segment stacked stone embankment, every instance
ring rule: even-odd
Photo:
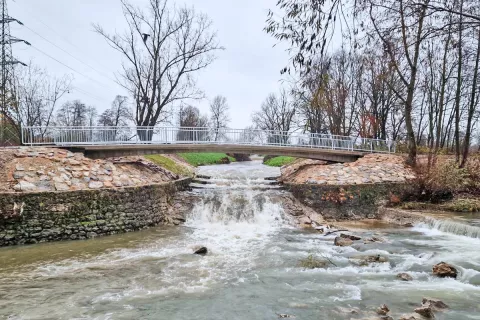
[[[3,167],[0,173],[0,191],[25,192],[35,192],[81,190],[148,185],[154,183],[160,183],[179,179],[179,176],[140,157],[103,160],[94,160],[87,158],[81,153],[73,153],[66,150],[55,148],[37,148],[24,147],[20,148],[0,150],[0,159],[3,159]]]
[[[172,210],[173,198],[176,192],[188,188],[191,178],[185,178],[176,181],[133,187],[112,188],[97,190],[91,190],[9,193],[0,194],[0,246],[24,244],[63,240],[78,240],[133,231],[165,223],[175,223],[176,215]]]
[[[86,158],[82,154],[54,148],[40,148],[22,147],[18,148],[0,150],[0,246],[23,244],[62,240],[77,240],[132,231],[164,223],[177,224],[184,219],[173,211],[175,207],[182,204],[175,203],[174,197],[177,191],[187,189],[191,179],[181,177],[142,158],[128,158],[104,160],[93,160]]]
[[[342,164],[332,164],[328,165],[324,162],[313,160],[301,160],[282,168],[281,180],[297,199],[314,210],[327,220],[356,220],[368,218],[373,219],[379,218],[378,209],[389,201],[400,197],[411,188],[409,182],[415,178],[415,174],[411,168],[405,165],[403,158],[395,155],[373,154],[364,157],[355,162]]]
[[[287,183],[300,184],[333,185],[357,185],[383,183],[404,183],[415,178],[415,174],[411,168],[406,165],[403,158],[399,156],[387,154],[370,154],[361,158],[354,162],[341,164],[334,164],[326,165],[325,162],[313,160],[301,160],[286,167],[282,168],[282,180]]]

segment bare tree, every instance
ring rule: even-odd
[[[17,76],[18,107],[17,122],[24,126],[38,126],[37,134],[43,138],[48,127],[53,121],[54,112],[59,100],[71,89],[71,79],[68,75],[61,78],[53,78],[44,70],[30,63],[27,68],[19,69]]]
[[[111,108],[106,110],[100,115],[98,123],[102,126],[108,126],[112,127],[127,126],[132,117],[131,112],[128,105],[128,97],[119,95],[117,95],[112,103]]]
[[[97,33],[104,37],[111,46],[122,54],[125,59],[118,82],[129,91],[134,100],[136,106],[135,121],[137,126],[153,126],[158,123],[162,113],[169,105],[189,99],[198,99],[203,98],[203,93],[197,89],[194,77],[195,72],[205,68],[213,62],[215,58],[214,53],[223,48],[218,45],[215,32],[211,31],[211,21],[207,16],[196,13],[193,9],[184,7],[180,8],[170,7],[167,0],[149,0],[146,12],[125,0],[121,0],[125,19],[129,27],[124,34],[109,34],[98,24],[94,26]],[[153,130],[137,130],[141,140],[151,140]]]
[[[111,127],[104,131],[104,139],[116,141],[117,140],[128,140],[131,132],[127,126],[132,119],[131,111],[128,104],[128,98],[125,96],[117,95],[112,103],[111,107],[103,112],[100,116],[98,121],[98,125],[107,127]]]
[[[471,136],[473,129],[473,125],[474,121],[475,111],[480,114],[480,110],[478,110],[480,92],[480,88],[478,86],[478,80],[480,64],[480,27],[478,28],[477,49],[475,57],[475,64],[473,72],[473,76],[471,90],[470,100],[468,106],[466,131],[464,144],[461,163],[461,167],[464,167],[467,161],[468,156],[470,147],[471,140]]]
[[[199,109],[192,106],[188,105],[186,106],[182,106],[179,111],[179,124],[182,129],[177,133],[177,140],[182,141],[202,141],[207,139],[209,135],[208,127],[208,117],[201,114]]]
[[[210,105],[210,112],[211,114],[210,119],[212,127],[214,131],[214,141],[217,141],[219,134],[219,129],[226,128],[230,120],[228,112],[229,108],[226,98],[222,96],[218,95],[213,100]]]
[[[88,106],[86,110],[86,125],[91,127],[95,126],[98,113],[97,109],[93,106]]]
[[[65,103],[57,110],[56,114],[55,123],[57,126],[74,127],[80,127],[89,125],[92,119],[92,114],[91,109],[79,100],[69,101]]]
[[[365,1],[365,9],[368,13],[372,26],[373,34],[369,34],[371,38],[377,38],[381,41],[383,49],[388,56],[391,64],[406,89],[406,95],[400,92],[396,92],[398,98],[401,100],[404,107],[405,123],[407,134],[407,139],[409,152],[407,162],[412,165],[416,164],[417,145],[413,125],[412,113],[414,105],[415,91],[417,87],[418,73],[419,67],[422,41],[426,38],[428,32],[426,27],[427,7],[430,0],[423,0],[423,6],[417,7],[412,0],[391,0],[378,2],[374,0]]]
[[[253,113],[252,120],[256,128],[263,130],[269,131],[269,142],[274,143],[280,143],[285,142],[288,137],[288,132],[291,130],[294,123],[295,110],[295,105],[289,101],[288,96],[285,90],[282,90],[278,95],[271,93],[263,103],[260,111]]]

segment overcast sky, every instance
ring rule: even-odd
[[[46,69],[53,75],[60,76],[71,73],[74,77],[73,90],[66,96],[68,100],[79,99],[90,105],[96,106],[100,112],[108,108],[117,94],[127,94],[113,81],[114,73],[120,70],[121,56],[106,44],[100,36],[93,32],[92,23],[99,23],[108,31],[121,31],[125,29],[124,19],[119,0],[9,0],[9,14],[26,25],[11,24],[12,36],[29,41],[33,47],[29,47],[23,44],[13,44],[13,51],[16,58],[24,62],[32,61],[37,65]],[[207,14],[213,21],[213,27],[218,33],[219,43],[227,49],[218,53],[218,59],[204,71],[198,73],[198,85],[206,94],[207,100],[195,103],[203,112],[207,112],[210,99],[219,94],[225,96],[230,106],[231,120],[231,127],[242,128],[250,124],[250,116],[252,112],[259,109],[262,102],[270,92],[278,92],[281,87],[279,70],[287,63],[288,55],[282,47],[273,47],[276,41],[263,31],[268,8],[274,8],[276,0],[169,0],[178,4],[184,3],[194,6],[197,11]],[[131,0],[140,6],[145,0]],[[63,65],[44,54],[49,55],[67,66]],[[86,76],[73,72],[69,67]]]

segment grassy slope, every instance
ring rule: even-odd
[[[231,157],[229,157],[224,153],[180,153],[182,154],[177,154],[191,165],[194,166],[208,165],[221,163],[221,159],[227,157],[231,160],[229,161],[234,163],[235,159]]]
[[[191,176],[192,174],[188,168],[179,164],[173,160],[167,157],[160,155],[147,155],[149,156],[145,156],[145,158],[166,169],[178,175],[185,176]]]
[[[280,167],[291,163],[297,159],[293,157],[282,156],[278,156],[278,157],[273,158],[266,161],[264,164],[270,166],[276,167]]]

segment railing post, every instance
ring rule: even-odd
[[[24,142],[24,134],[23,133],[24,129],[21,125],[20,129],[21,127],[20,131],[21,129],[21,143],[23,146]]]

